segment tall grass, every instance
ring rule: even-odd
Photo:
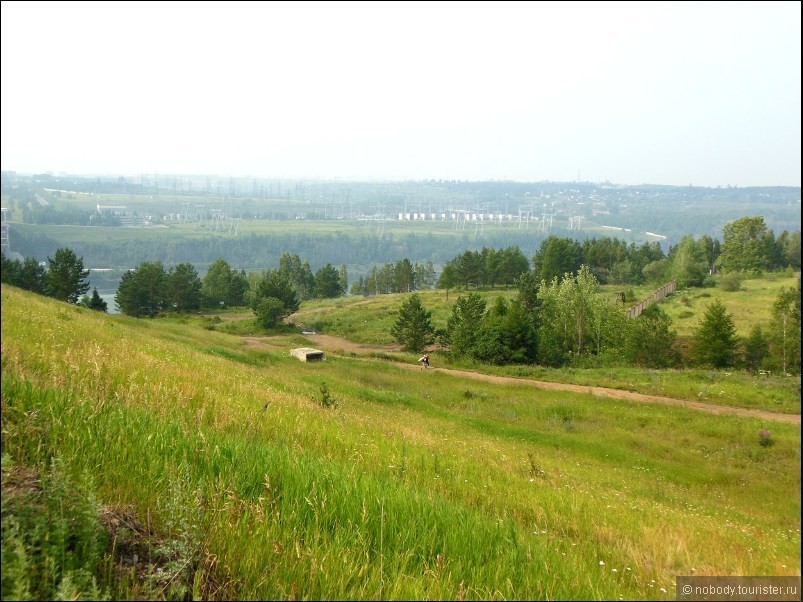
[[[772,317],[772,307],[782,287],[793,289],[799,274],[781,272],[768,274],[759,278],[749,278],[742,280],[739,289],[734,291],[726,290],[719,286],[712,288],[692,288],[678,291],[662,302],[660,306],[673,320],[673,327],[681,337],[691,337],[703,318],[707,306],[719,299],[732,317],[738,337],[747,337],[754,326],[758,324],[765,328],[770,324]],[[724,276],[716,276],[713,281],[719,282]]]
[[[456,360],[435,351],[433,355],[434,365],[468,369],[480,372],[591,386],[605,387],[723,405],[772,411],[782,413],[800,414],[800,376],[756,374],[738,370],[722,371],[692,368],[661,370],[616,366],[553,369],[541,366],[518,366],[495,367],[464,359]],[[310,328],[365,344],[391,346],[397,344],[389,333],[405,294],[392,294],[366,298],[352,297],[335,300],[307,300],[292,318]],[[738,322],[744,324],[753,316],[760,315],[768,321],[774,297],[781,286],[793,286],[793,279],[782,274],[775,277],[746,281],[745,290],[737,293],[719,293],[721,299],[735,316],[742,316],[741,311],[748,307],[748,318],[739,318]],[[445,327],[453,302],[462,291],[449,293],[448,298],[445,291],[421,291],[422,303],[433,315],[432,321],[436,327]],[[500,295],[510,298],[516,294],[514,288],[478,291],[490,307],[494,297]],[[688,291],[674,294],[660,304],[670,314]],[[713,300],[713,289],[697,289],[699,307]],[[386,352],[386,356],[400,361],[415,362],[415,355]],[[692,330],[691,322],[680,327],[688,335]],[[363,351],[362,355],[369,356],[371,351]]]
[[[334,357],[308,365],[289,357],[289,349],[249,350],[238,337],[193,326],[97,314],[3,286],[2,293],[3,459],[45,473],[56,465],[104,507],[129,508],[152,532],[150,580],[113,581],[125,563],[107,548],[107,575],[94,593],[88,580],[81,592],[115,595],[127,586],[133,597],[376,599],[385,598],[672,599],[675,575],[796,575],[800,573],[800,428],[737,417],[713,416],[685,408],[641,405],[578,394],[542,391],[518,384],[493,385],[436,372],[414,372],[385,361]],[[338,402],[336,409],[319,403],[323,385]],[[759,431],[768,430],[772,445],[763,444]],[[3,554],[4,587],[9,566]]]

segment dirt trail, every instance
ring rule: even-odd
[[[543,381],[521,378],[491,375],[456,369],[431,367],[427,370],[449,373],[476,380],[497,383],[511,383],[529,385],[545,390],[568,391],[580,393],[587,393],[600,398],[611,398],[650,403],[658,403],[697,409],[715,414],[727,414],[758,418],[763,420],[801,425],[801,415],[783,414],[765,411],[734,407],[632,392],[619,389]],[[304,335],[309,339],[321,350],[334,355],[346,353],[359,355],[374,352],[400,352],[399,346],[381,346],[356,343],[340,337],[317,333]],[[422,370],[418,364],[398,364],[412,370]]]

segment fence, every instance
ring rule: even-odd
[[[650,305],[665,298],[677,289],[676,281],[672,281],[653,292],[652,294],[630,308],[627,313],[627,318],[634,318],[638,316]]]

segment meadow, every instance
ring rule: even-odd
[[[495,374],[582,385],[608,387],[648,394],[703,401],[724,405],[789,413],[800,413],[800,379],[779,374],[756,374],[738,370],[720,371],[696,368],[657,370],[605,366],[555,369],[541,366],[517,366],[495,367],[462,360],[454,360],[438,351],[432,351],[435,364]],[[772,305],[781,288],[794,289],[797,275],[779,273],[743,281],[740,290],[730,292],[718,287],[681,290],[660,302],[659,306],[672,318],[673,328],[682,341],[692,337],[708,305],[716,299],[721,301],[733,318],[737,336],[747,337],[754,324],[761,324],[766,330],[770,325]],[[341,337],[370,346],[393,346],[395,342],[390,334],[390,328],[397,318],[404,293],[367,298],[349,297],[333,300],[310,300],[291,318],[305,327]],[[473,293],[480,295],[490,308],[496,295],[511,299],[517,295],[516,288],[489,290],[418,290],[424,307],[431,312],[433,326],[444,328],[457,296]],[[241,333],[250,328],[249,310],[234,311],[221,329]],[[654,292],[649,286],[632,288],[634,299],[640,299]],[[601,286],[601,294],[613,299],[620,286]],[[389,353],[401,361],[416,362],[413,354]]]
[[[743,279],[738,291],[725,291],[718,283],[721,277],[717,276],[712,279],[718,285],[708,288],[690,288],[679,290],[660,302],[660,307],[672,318],[672,326],[679,337],[691,337],[701,321],[708,305],[719,299],[733,319],[738,337],[747,337],[755,323],[767,328],[772,318],[772,307],[781,289],[794,289],[800,272],[767,273],[761,277]],[[382,295],[380,300],[372,300],[369,304],[361,297],[346,297],[335,300],[309,300],[296,316],[300,320],[344,337],[367,344],[390,344],[394,341],[388,330],[396,318],[402,295]],[[422,290],[418,292],[426,309],[432,311],[432,322],[444,327],[456,297],[473,293],[480,294],[489,308],[497,295],[511,299],[519,293],[515,287],[491,289],[478,289]],[[618,291],[627,290],[629,294],[628,307],[651,294],[657,286],[605,285],[600,287],[600,294],[605,295],[613,302]],[[352,311],[359,306],[360,312]]]
[[[674,599],[676,575],[800,575],[800,426],[751,418],[712,414],[688,408],[596,398],[588,394],[540,390],[523,384],[482,382],[443,371],[412,371],[389,354],[329,354],[324,362],[300,363],[289,355],[290,348],[313,345],[299,331],[247,332],[246,317],[138,320],[75,307],[2,285],[2,350],[3,598],[36,599],[49,583],[66,597],[136,599]],[[303,304],[296,321],[358,340],[387,342],[381,335],[396,306],[391,297]],[[37,507],[61,530],[65,514],[86,527],[76,541],[97,543],[92,549],[62,535],[34,549],[35,534],[22,528]],[[77,567],[60,573],[58,560],[95,557],[97,581],[87,580]],[[456,294],[425,296],[435,311],[444,313]],[[762,386],[784,400],[794,396],[779,382],[767,381]],[[762,409],[777,411],[769,394],[752,402]],[[56,495],[48,506],[31,482]],[[32,571],[40,556],[51,560]]]

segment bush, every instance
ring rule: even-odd
[[[730,292],[740,291],[741,285],[744,276],[738,272],[729,272],[721,277],[720,282],[720,287],[723,291]]]

